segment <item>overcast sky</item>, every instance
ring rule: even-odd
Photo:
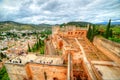
[[[110,19],[112,19],[112,21],[120,22],[120,0],[0,0],[0,21],[13,21],[25,23],[29,23],[38,24],[43,23],[54,24],[65,23],[71,21],[83,21],[95,23],[107,21]]]

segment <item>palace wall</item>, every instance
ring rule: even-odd
[[[26,77],[28,77],[25,69],[25,65],[21,65],[11,64],[7,63],[9,64],[5,64],[6,70],[7,68],[7,72],[9,76],[10,80],[23,80],[28,78]]]
[[[50,80],[55,80],[53,79],[57,80],[55,79],[61,80],[65,80],[67,79],[66,75],[67,77],[67,66],[52,65],[48,65],[33,63],[28,63],[24,65],[12,64],[8,64],[10,63],[6,64],[5,65],[7,70],[10,80],[47,80],[45,79]]]
[[[67,77],[67,67],[66,66],[62,66],[48,65],[35,64],[37,63],[33,64],[35,63],[29,63],[29,68],[26,69],[29,69],[30,73],[31,71],[32,77],[31,75],[32,80],[55,80],[53,79],[57,80],[55,79],[60,80],[66,80],[67,79],[66,75]]]
[[[106,55],[113,60],[119,63],[120,63],[119,60],[120,62],[120,44],[110,41],[104,38],[96,37],[95,37],[93,41],[93,44]]]

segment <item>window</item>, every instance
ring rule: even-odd
[[[83,35],[85,33],[83,32],[80,34]]]
[[[54,77],[53,80],[58,80],[58,78]]]
[[[70,32],[67,33],[70,34]]]

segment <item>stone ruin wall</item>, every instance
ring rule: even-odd
[[[59,66],[49,65],[44,65],[33,63],[28,63],[24,65],[10,64],[5,64],[7,70],[10,80],[46,80],[45,77],[46,75],[47,80],[52,80],[56,79],[61,80],[66,80],[67,78],[67,70],[66,66],[61,66],[57,65]]]
[[[26,69],[30,69],[25,71],[29,71],[29,74],[31,74],[31,79],[34,80],[52,80],[56,79],[61,80],[66,80],[67,79],[66,75],[67,77],[67,73],[65,72],[67,72],[67,68],[64,66],[58,66],[50,65],[52,66],[47,65],[33,64],[35,63],[30,63],[28,64],[29,66],[30,67]]]
[[[118,62],[119,64],[120,62],[119,63],[120,60],[120,44],[118,43],[113,42],[104,38],[96,37],[95,37],[93,41],[93,44],[101,51],[110,58],[114,61]]]
[[[25,68],[25,66],[23,65],[9,64],[5,64],[5,66],[7,70],[7,72],[9,76],[10,80],[23,80],[27,79],[28,76],[27,75]],[[14,69],[13,70],[13,68],[14,68]]]

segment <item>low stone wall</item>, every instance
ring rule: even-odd
[[[106,55],[113,60],[119,63],[120,63],[119,61],[120,59],[120,44],[115,42],[113,42],[104,38],[100,37],[96,37],[98,36],[94,37],[93,44]]]

